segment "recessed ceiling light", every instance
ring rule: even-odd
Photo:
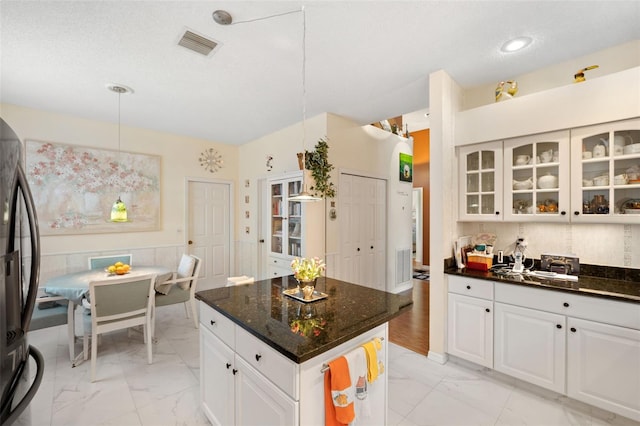
[[[501,51],[506,52],[514,52],[522,49],[528,46],[533,40],[529,37],[519,37],[506,42],[501,48]]]

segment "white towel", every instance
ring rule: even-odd
[[[363,419],[370,418],[371,412],[370,402],[368,397],[367,368],[367,362],[364,348],[359,347],[344,355],[349,365],[350,376],[354,394],[354,400],[355,418],[351,425],[356,424],[359,419]]]

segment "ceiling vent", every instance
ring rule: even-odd
[[[186,30],[184,34],[181,38],[178,43],[179,45],[205,56],[209,55],[216,47],[218,43],[212,40],[208,39],[193,32],[188,30]]]

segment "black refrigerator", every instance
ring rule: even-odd
[[[22,166],[22,144],[13,130],[0,117],[0,317],[0,396],[0,422],[2,426],[11,425],[27,407],[40,386],[44,369],[44,361],[40,351],[28,344],[27,336],[37,294],[40,259],[39,234],[36,214],[31,195]],[[30,365],[36,367],[35,374],[30,374]],[[29,358],[33,358],[34,362],[30,363]]]

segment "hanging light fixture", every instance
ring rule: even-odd
[[[306,176],[306,136],[306,128],[305,124],[306,120],[306,15],[304,6],[302,6],[303,27],[302,48],[302,146],[303,150],[302,155],[302,191],[297,195],[288,199],[292,201],[309,202],[320,201],[321,197],[316,197],[310,194],[307,189]]]
[[[118,163],[120,163],[121,149],[121,95],[133,93],[133,90],[127,86],[115,84],[107,84],[107,89],[118,94]],[[128,222],[127,211],[126,204],[122,201],[120,196],[118,196],[117,200],[113,203],[110,216],[110,222]]]

